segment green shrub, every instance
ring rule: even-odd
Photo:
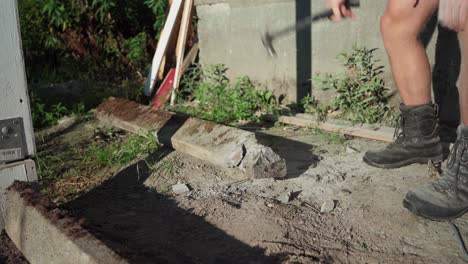
[[[167,0],[67,0],[19,0],[19,9],[26,66],[30,81],[53,81],[57,82],[82,77],[88,78],[110,73],[131,75],[138,71],[144,70],[150,60],[156,41],[154,37],[163,27]]]
[[[258,113],[273,113],[278,105],[276,99],[270,91],[258,89],[252,84],[248,77],[242,77],[235,80],[234,82],[230,81],[226,74],[227,68],[221,64],[207,67],[203,69],[199,67],[192,69],[182,83],[184,89],[180,92],[185,95],[186,100],[198,103],[193,107],[177,107],[176,110],[200,117],[209,120],[221,123],[232,124],[242,120],[259,120]]]
[[[322,90],[332,90],[337,94],[335,99],[327,107],[332,110],[337,110],[341,112],[344,118],[357,123],[376,123],[383,122],[387,120],[393,120],[395,115],[392,107],[390,106],[389,101],[392,95],[386,87],[385,83],[381,76],[383,72],[383,66],[378,65],[378,61],[374,57],[375,49],[370,49],[363,47],[354,47],[352,53],[341,53],[338,58],[348,70],[345,75],[334,74],[327,74],[316,76],[313,80],[316,87]]]

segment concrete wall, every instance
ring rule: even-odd
[[[354,44],[362,45],[371,48],[378,48],[376,56],[386,68],[385,78],[390,87],[394,87],[392,81],[387,57],[380,37],[379,20],[387,1],[361,0],[361,8],[356,11],[358,19],[339,23],[332,23],[326,20],[318,22],[309,30],[291,34],[279,40],[275,44],[278,54],[276,58],[269,57],[260,40],[263,32],[267,29],[273,30],[282,28],[293,24],[302,17],[319,12],[324,9],[324,0],[257,0],[253,1],[241,0],[198,0],[196,3],[199,20],[198,27],[200,46],[200,60],[202,64],[225,63],[229,68],[230,77],[248,75],[255,81],[273,90],[278,94],[286,94],[288,100],[293,101],[311,91],[309,79],[317,72],[340,72],[344,68],[336,61],[336,56],[343,51],[350,51]],[[435,57],[437,34],[436,20],[433,20],[423,38],[427,45],[432,65],[435,65]],[[330,99],[334,95],[313,90],[313,94],[324,100]],[[452,63],[448,61],[439,68],[445,69]]]

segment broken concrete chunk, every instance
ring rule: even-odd
[[[285,204],[290,202],[298,198],[302,191],[288,191],[279,195],[276,200],[277,200],[280,202],[285,203]]]
[[[244,171],[252,178],[268,178],[272,177],[277,178],[285,177],[287,174],[287,169],[285,160],[275,153],[271,148],[261,145],[257,142],[255,137],[244,143],[245,152],[246,152],[244,159],[241,162],[239,168]]]
[[[335,201],[331,199],[326,200],[322,205],[321,208],[321,213],[328,213],[332,212],[335,208]]]
[[[286,204],[290,202],[291,198],[291,193],[292,192],[288,191],[286,192],[285,192],[279,195],[279,196],[275,199],[282,203]]]
[[[110,98],[101,104],[96,110],[96,116],[101,122],[138,134],[145,136],[150,132],[154,134],[161,144],[171,147],[178,151],[226,168],[240,169],[250,178],[265,178],[274,177],[278,178],[286,176],[286,162],[270,148],[258,143],[254,133],[204,120],[176,115],[175,113],[156,109],[123,99]]]
[[[187,193],[191,191],[190,187],[186,184],[177,184],[172,186],[172,192],[176,195],[181,195]]]

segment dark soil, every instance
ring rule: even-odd
[[[2,231],[0,235],[0,263],[11,264],[27,264],[29,263],[25,258],[19,251],[10,239],[6,234],[6,233]]]

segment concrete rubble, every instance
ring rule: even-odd
[[[327,199],[322,205],[320,211],[322,213],[331,213],[335,208],[335,201],[331,199]]]
[[[176,195],[181,195],[187,193],[191,191],[190,187],[186,184],[177,184],[172,186],[172,192]]]

